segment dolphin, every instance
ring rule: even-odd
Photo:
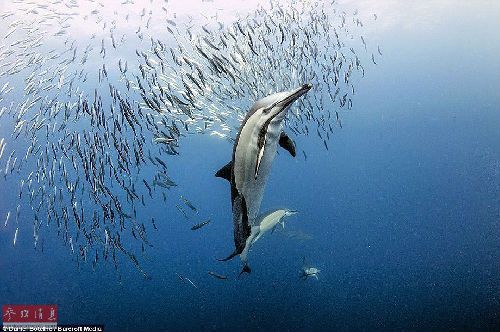
[[[282,209],[276,209],[261,215],[259,218],[258,223],[259,226],[258,233],[254,239],[252,240],[251,244],[255,243],[262,235],[271,230],[274,231],[274,230],[278,224],[281,224],[282,228],[284,228],[284,218],[298,213],[296,210]]]
[[[244,248],[240,256],[241,260],[247,265],[247,256],[251,246],[264,234],[271,230],[274,231],[274,230],[278,224],[281,224],[284,229],[284,219],[285,217],[293,215],[298,212],[294,210],[284,209],[276,209],[269,212],[263,214],[259,216],[255,226],[251,226],[251,233],[247,240]]]
[[[303,268],[301,271],[301,273],[300,278],[303,280],[314,277],[316,280],[320,280],[318,278],[318,273],[322,271],[318,269],[313,267],[309,267],[307,268]]]
[[[295,144],[283,131],[283,121],[291,104],[311,89],[312,84],[305,84],[293,90],[276,93],[263,98],[254,103],[242,122],[233,147],[232,160],[218,171],[215,176],[223,178],[229,181],[231,186],[231,194],[234,240],[235,248],[232,254],[219,261],[226,261],[242,253],[251,234],[252,225],[255,227],[265,187],[270,170],[272,162],[276,154],[278,144],[289,152],[292,156],[296,156]],[[250,268],[246,264],[242,272],[250,272]]]
[[[304,256],[303,261],[303,265],[301,270],[300,271],[300,279],[305,280],[312,277],[316,278],[317,281],[318,279],[318,273],[322,272],[321,271],[321,270],[306,264],[306,260]]]

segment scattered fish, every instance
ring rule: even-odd
[[[184,282],[186,281],[190,283],[194,288],[198,288],[190,279],[181,275],[177,273],[176,274],[180,280]]]
[[[17,226],[15,233],[13,241],[13,244],[15,247],[16,243],[19,229]]]
[[[10,216],[11,213],[12,212],[8,211],[6,217],[4,225],[4,227],[6,227],[8,223]]]
[[[211,271],[207,271],[209,272],[207,273],[215,278],[219,279],[224,280],[228,279],[228,277],[224,275],[219,274]]]
[[[181,195],[181,200],[183,201],[186,206],[187,206],[193,211],[197,213],[197,208],[188,200],[182,196]]]
[[[211,222],[211,220],[207,220],[203,222],[202,222],[191,227],[191,230],[197,230],[203,227]]]

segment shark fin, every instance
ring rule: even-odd
[[[231,179],[231,175],[232,161],[231,161],[228,163],[220,169],[215,173],[215,176],[218,177],[228,180],[230,183]]]
[[[281,132],[279,140],[279,145],[290,153],[291,156],[295,157],[296,155],[295,143],[288,136],[285,132]]]

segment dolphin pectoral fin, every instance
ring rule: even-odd
[[[230,260],[239,254],[236,249],[234,252],[225,258],[221,259],[216,259],[219,261],[226,261]]]
[[[215,176],[218,177],[228,180],[230,183],[231,179],[231,175],[232,161],[231,161],[228,163],[220,169],[215,173]]]
[[[249,274],[251,273],[251,269],[247,263],[246,262],[238,276],[239,278],[243,273],[247,273]]]
[[[288,136],[285,132],[281,132],[279,140],[279,145],[290,153],[291,156],[295,157],[296,155],[295,143]]]
[[[281,224],[283,230],[285,228],[284,223],[285,222],[279,222],[279,223],[275,225],[272,229],[271,233],[275,233],[274,232],[280,223]]]

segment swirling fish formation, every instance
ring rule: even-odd
[[[42,226],[54,227],[79,261],[111,261],[118,267],[119,256],[129,258],[142,273],[131,239],[138,241],[143,251],[148,247],[147,229],[157,228],[154,217],[149,223],[141,221],[141,210],[161,199],[167,203],[167,191],[177,186],[167,168],[169,158],[180,153],[179,140],[190,134],[205,134],[229,140],[233,140],[243,116],[254,101],[268,94],[311,82],[316,88],[293,107],[286,121],[287,129],[296,136],[316,134],[327,149],[333,133],[341,126],[341,112],[352,108],[355,91],[354,82],[365,75],[366,63],[375,63],[381,52],[369,53],[365,39],[360,33],[364,25],[358,14],[340,10],[336,4],[322,1],[289,1],[272,0],[225,23],[216,15],[202,19],[187,15],[182,16],[169,9],[169,2],[153,0],[140,10],[135,9],[140,5],[128,0],[115,7],[92,0],[16,1],[0,17],[5,32],[0,47],[0,134],[0,168],[6,185],[15,184],[19,189],[15,215],[9,211],[4,224],[15,223],[14,246],[18,236],[21,212],[33,214],[33,231],[34,247],[40,247],[40,230]],[[176,209],[186,216],[199,211],[182,195]]]

